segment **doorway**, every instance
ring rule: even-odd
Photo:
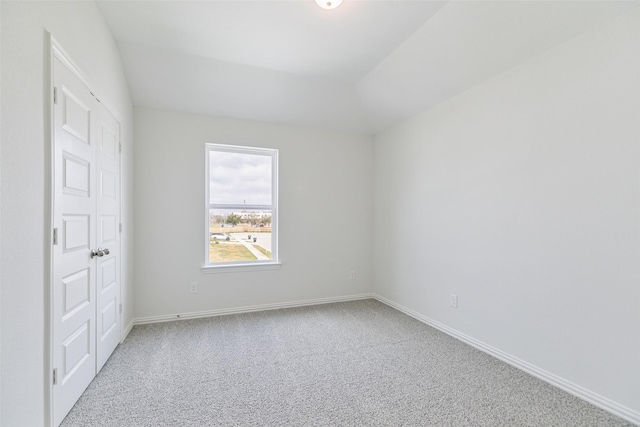
[[[52,320],[51,352],[53,372],[52,401],[54,426],[58,426],[86,388],[100,370],[120,341],[120,174],[120,124],[94,94],[81,74],[68,58],[54,46],[52,66],[53,98],[52,131],[53,141],[52,182],[53,229],[51,306]]]

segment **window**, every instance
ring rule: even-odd
[[[276,264],[278,260],[277,228],[278,150],[213,144],[206,144],[206,200],[205,267],[242,266],[268,264]]]

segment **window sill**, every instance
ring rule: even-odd
[[[237,272],[263,271],[268,270],[276,270],[280,269],[282,264],[279,262],[266,262],[264,263],[251,263],[243,264],[221,265],[220,266],[210,265],[202,266],[201,269],[203,273],[214,273]]]

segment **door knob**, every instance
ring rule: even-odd
[[[102,248],[98,248],[97,250],[92,250],[91,253],[91,257],[92,259],[96,257],[101,257],[105,255],[104,250],[103,252]]]
[[[103,250],[104,254],[105,255],[109,255],[110,252],[109,249],[106,248]]]

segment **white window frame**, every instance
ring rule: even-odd
[[[204,272],[255,270],[278,268],[280,264],[278,252],[278,149],[228,145],[208,143],[205,146],[205,204],[204,263],[202,268]],[[268,260],[235,261],[210,263],[209,258],[210,232],[210,209],[224,209],[241,210],[245,209],[258,210],[270,210],[272,214],[271,227],[271,251],[272,259]],[[272,196],[272,203],[268,205],[222,204],[210,203],[210,155],[212,151],[267,156],[271,156],[272,178],[271,186]]]

